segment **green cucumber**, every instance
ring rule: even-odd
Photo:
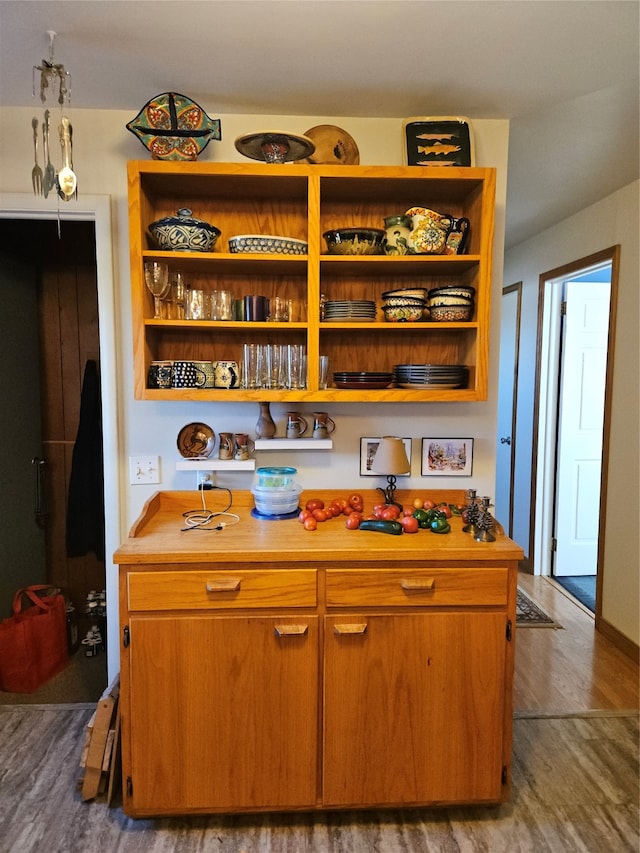
[[[403,532],[403,527],[399,522],[387,520],[368,520],[364,519],[359,525],[359,529],[396,535],[401,535]]]

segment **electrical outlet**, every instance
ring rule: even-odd
[[[159,456],[131,456],[129,459],[130,484],[156,484],[160,482],[159,469]]]
[[[197,472],[197,481],[199,490],[207,490],[213,488],[214,482],[214,476],[212,471],[201,470]]]

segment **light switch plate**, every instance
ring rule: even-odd
[[[156,484],[160,482],[159,467],[159,456],[131,456],[129,459],[130,484]]]

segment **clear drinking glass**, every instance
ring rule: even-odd
[[[167,293],[170,287],[169,274],[169,269],[167,263],[147,261],[144,266],[145,285],[154,298],[154,319],[160,319],[162,314],[162,299]]]

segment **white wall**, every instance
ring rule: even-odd
[[[613,385],[603,578],[602,618],[637,645],[640,637],[639,618],[639,557],[638,524],[639,512],[638,476],[640,468],[638,448],[638,384],[639,256],[638,247],[640,182],[635,182],[512,249],[505,256],[504,285],[523,281],[516,447],[514,537],[527,551],[529,539],[531,464],[539,275],[618,244],[621,248]]]
[[[111,196],[114,290],[118,363],[112,369],[116,370],[120,469],[121,527],[123,537],[145,501],[158,487],[128,486],[128,455],[159,454],[162,489],[192,489],[196,483],[193,474],[175,471],[177,434],[184,424],[197,420],[206,422],[216,431],[254,431],[259,409],[256,403],[187,403],[134,401],[133,396],[131,311],[129,293],[129,272],[126,161],[149,157],[139,141],[124,128],[134,112],[72,110],[74,170],[78,173],[79,205],[84,194]],[[474,487],[481,494],[493,495],[495,478],[495,432],[497,397],[497,344],[491,347],[489,375],[490,397],[485,403],[376,405],[372,404],[328,404],[326,408],[337,424],[332,453],[260,454],[258,464],[295,464],[304,488],[373,488],[379,481],[359,476],[359,438],[366,435],[401,434],[414,440],[411,478],[401,481],[402,486],[424,489]],[[248,162],[234,148],[233,141],[239,135],[264,128],[280,128],[300,133],[317,124],[335,124],[347,130],[358,142],[361,165],[402,165],[402,120],[382,118],[369,119],[319,116],[223,116],[208,108],[209,115],[221,118],[223,140],[209,143],[201,161]],[[502,271],[508,142],[508,122],[501,120],[474,121],[477,166],[497,167],[496,223],[494,249],[492,340],[497,342]],[[31,116],[41,111],[35,104],[24,108],[0,109],[0,193],[31,193]],[[470,479],[420,478],[420,437],[429,435],[474,437],[474,471]],[[251,474],[218,474],[218,484],[240,489],[249,488]],[[115,626],[117,601],[115,570],[108,569],[109,622]],[[282,422],[285,405],[272,405],[274,420]],[[46,202],[55,210],[58,200],[50,195]],[[66,211],[77,202],[59,202]],[[312,411],[311,403],[299,406],[301,411]],[[117,640],[117,630],[110,630],[110,638]],[[109,647],[113,660],[117,647]],[[58,125],[54,114],[51,125]]]

